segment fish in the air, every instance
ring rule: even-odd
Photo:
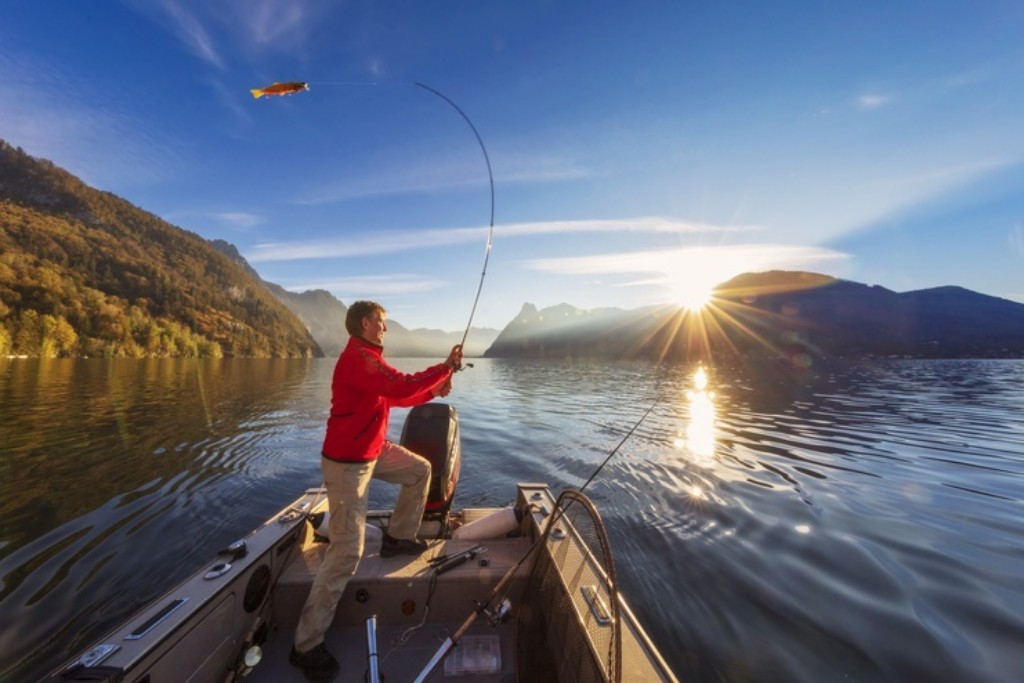
[[[276,83],[276,82],[271,85],[260,89],[253,89],[250,91],[254,98],[258,98],[262,96],[282,95],[293,94],[305,90],[309,90],[309,83],[301,82],[292,82]]]

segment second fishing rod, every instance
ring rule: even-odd
[[[512,579],[521,567],[548,538],[568,509],[576,500],[575,496],[569,497],[569,502],[564,506],[558,504],[564,496],[559,496],[554,509],[544,523],[544,530],[534,541],[518,561],[503,575],[489,595],[486,601],[479,603],[455,632],[444,640],[431,659],[416,678],[414,683],[422,683],[426,681],[468,630],[482,614],[488,616],[495,627],[511,613],[511,606],[505,595]],[[575,493],[582,493],[615,456],[662,401],[665,396],[659,395],[597,467],[586,481]]]

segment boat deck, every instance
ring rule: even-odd
[[[336,683],[359,683],[368,679],[367,620],[376,616],[377,663],[384,682],[414,682],[450,636],[471,624],[427,680],[467,683],[511,683],[518,680],[604,681],[613,667],[631,682],[675,680],[621,595],[610,591],[608,577],[577,525],[567,517],[542,538],[556,502],[544,484],[518,484],[517,509],[527,511],[515,536],[481,540],[443,538],[438,521],[424,522],[419,534],[430,546],[421,556],[380,557],[379,548],[389,513],[370,513],[364,555],[338,606],[325,642],[342,666]],[[56,670],[50,680],[105,680],[102,676],[124,675],[126,681],[193,680],[235,680],[236,672],[254,683],[303,681],[303,674],[288,662],[299,616],[328,544],[317,541],[306,517],[326,505],[316,489],[310,489],[295,503],[211,560],[211,564],[166,592],[105,636],[104,640]],[[499,603],[507,597],[510,619],[493,627],[487,613],[470,622],[481,604]],[[468,525],[496,513],[496,508],[466,509],[453,516],[453,526]],[[433,560],[456,556],[478,545],[478,553],[440,573]],[[249,671],[242,658],[253,643],[261,643],[263,660]],[[501,595],[491,599],[500,583]]]
[[[379,536],[372,527],[367,534],[366,549],[358,569],[339,602],[334,621],[325,638],[328,648],[343,666],[336,682],[364,682],[367,668],[367,618],[377,616],[377,661],[386,681],[412,681],[435,654],[445,638],[453,634],[476,609],[477,602],[486,602],[497,583],[528,551],[532,542],[525,537],[482,541],[428,540],[431,548],[421,556],[382,558],[379,554]],[[302,673],[287,662],[299,614],[327,546],[323,543],[314,543],[307,538],[298,557],[291,562],[279,580],[274,597],[275,631],[269,634],[262,662],[246,679],[255,683],[304,680]],[[515,626],[511,621],[492,630],[483,616],[467,631],[459,645],[436,670],[431,680],[445,680],[453,675],[465,683],[494,683],[515,672]],[[430,561],[444,555],[450,556],[479,545],[485,548],[477,556],[432,579],[435,570]],[[528,573],[528,562],[518,569],[509,589],[513,596],[521,590]],[[483,509],[466,512],[467,521],[494,511]],[[500,662],[497,673],[471,673],[494,668]]]
[[[493,631],[486,623],[477,623],[467,631],[461,643],[433,673],[431,681],[457,680],[463,683],[501,683],[508,676],[515,681],[514,624],[506,624]],[[411,635],[400,648],[395,645],[403,635],[403,628],[379,626],[377,630],[378,659],[383,682],[412,682],[438,650],[444,638],[457,630],[461,622],[431,622]],[[335,626],[327,632],[325,639],[328,648],[341,664],[341,671],[335,679],[335,683],[365,683],[368,670],[365,627]],[[285,683],[306,681],[301,672],[288,663],[294,630],[275,634],[264,649],[264,661],[244,680],[256,683]],[[458,674],[462,667],[479,666],[489,661],[497,650],[501,667],[496,674]]]

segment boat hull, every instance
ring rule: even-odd
[[[438,665],[441,675],[458,676],[461,682],[512,680],[571,680],[559,667],[581,668],[564,662],[523,678],[516,634],[537,602],[523,599],[538,557],[559,558],[554,584],[562,596],[549,607],[565,613],[535,621],[559,626],[539,639],[552,653],[537,661],[563,660],[571,646],[576,656],[594,659],[592,680],[618,680],[602,659],[612,627],[621,635],[621,667],[629,681],[671,681],[675,679],[629,608],[585,549],[569,547],[564,536],[545,535],[557,502],[544,484],[522,483],[516,488],[516,508],[524,512],[519,527],[509,537],[467,540],[454,539],[438,520],[425,521],[420,533],[431,546],[421,557],[380,557],[379,530],[386,527],[388,512],[370,512],[365,555],[341,599],[325,642],[344,665],[336,681],[362,682],[367,668],[367,622],[376,625],[380,668],[388,681],[413,681],[427,666],[445,638],[459,633],[460,642]],[[100,661],[84,663],[79,659],[58,669],[52,680],[199,681],[231,681],[245,675],[250,682],[302,680],[301,674],[287,663],[295,626],[326,547],[305,519],[325,507],[321,489],[309,489],[299,499],[242,539],[247,552],[241,557],[219,555],[104,638],[102,644],[113,650]],[[465,525],[502,511],[489,508],[456,511],[444,525]],[[458,558],[464,553],[465,559],[438,573],[439,557]],[[615,623],[610,626],[598,623],[612,605],[617,606]],[[506,600],[511,609],[507,620],[498,620],[499,602]],[[252,668],[244,659],[258,647],[262,660]]]

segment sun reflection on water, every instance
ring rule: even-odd
[[[714,392],[708,391],[708,376],[704,367],[700,365],[694,374],[693,381],[694,389],[686,392],[689,408],[689,418],[685,431],[685,439],[677,440],[693,458],[696,465],[709,466],[713,460],[715,452],[715,417]]]
[[[714,392],[708,390],[709,378],[706,370],[702,364],[695,371],[692,378],[692,389],[686,390],[685,395],[688,405],[689,418],[672,443],[676,449],[686,454],[688,460],[699,467],[710,468],[714,465],[716,447],[715,432],[715,421],[716,415],[714,402],[715,396]],[[711,494],[704,483],[692,482],[683,488],[684,494],[693,502],[698,504],[708,499]]]
[[[701,485],[697,484],[692,484],[686,488],[686,493],[692,500],[697,501],[703,500],[707,495]]]

